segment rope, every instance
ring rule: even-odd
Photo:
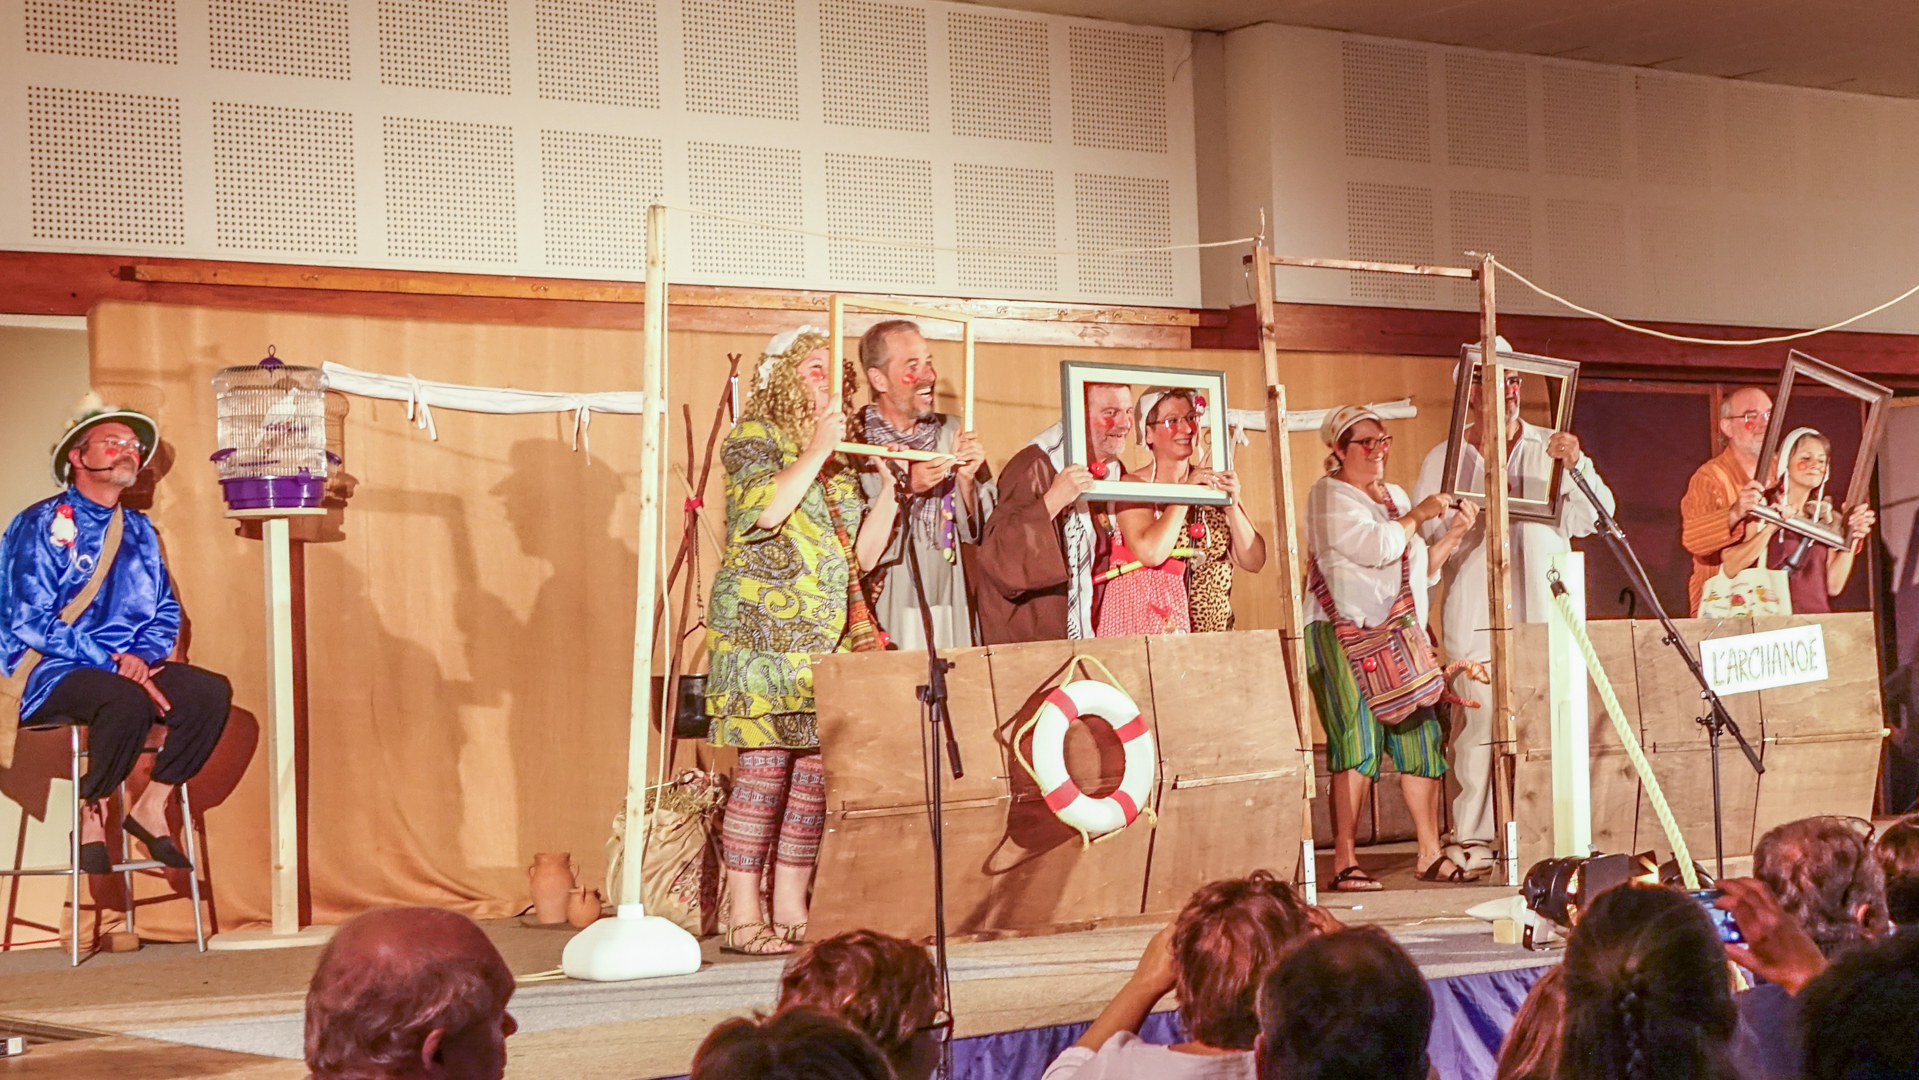
[[[1681,343],[1732,347],[1774,344],[1800,340],[1843,328],[1892,307],[1919,293],[1918,285],[1879,305],[1841,321],[1816,329],[1782,335],[1737,340],[1704,338],[1674,334],[1630,323],[1576,303],[1546,289],[1493,257],[1493,265],[1542,296],[1575,311],[1629,331]],[[1472,256],[1481,256],[1476,252],[1465,252]]]
[[[712,210],[661,203],[669,210],[763,229],[817,237],[835,241],[920,251],[1013,256],[1108,256],[1164,253],[1252,244],[1258,237],[1252,236],[1214,242],[1095,250],[1073,250],[1030,248],[1008,248],[961,245],[944,245],[915,241],[868,237],[764,221]]]
[[[1062,685],[1069,680],[1075,669],[1083,664],[1097,668],[1108,683],[1118,689],[1130,699],[1132,695],[1101,661],[1089,655],[1079,654],[1074,657],[1062,674],[1064,678],[1055,687]],[[1020,745],[1037,724],[1040,709],[1036,711],[1013,735],[1012,746],[1018,761],[1037,786],[1041,783],[1032,765]],[[1082,850],[1087,850],[1094,844],[1116,837],[1125,831],[1123,827],[1093,838],[1086,830],[1072,823],[1062,821],[1078,833],[1082,842]],[[1141,803],[1139,815],[1147,819],[1150,826],[1157,827],[1157,814],[1149,804]]]
[[[1556,610],[1570,631],[1585,658],[1592,682],[1599,693],[1614,727],[1638,775],[1669,844],[1687,890],[1691,891],[1700,889],[1695,867],[1685,840],[1632,727],[1626,717],[1610,681],[1583,625],[1572,609],[1570,598],[1557,572],[1549,569],[1548,576]]]

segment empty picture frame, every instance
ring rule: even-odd
[[[1151,388],[1193,389],[1205,402],[1200,432],[1196,436],[1195,457],[1213,468],[1231,469],[1230,440],[1227,424],[1226,379],[1224,371],[1107,364],[1063,360],[1061,372],[1066,463],[1087,465],[1090,457],[1089,417],[1086,405],[1087,386],[1094,384],[1115,384],[1129,387],[1135,407],[1135,428],[1127,434],[1127,452],[1121,460],[1133,472],[1153,460],[1141,443],[1136,405],[1142,393]],[[1112,476],[1097,480],[1082,500],[1227,505],[1233,500],[1227,493],[1195,484],[1126,481]]]
[[[1520,418],[1555,433],[1570,430],[1580,365],[1577,361],[1501,350],[1497,357],[1508,382],[1518,380],[1520,392]],[[1455,379],[1454,398],[1440,492],[1484,502],[1484,459],[1463,476],[1461,467],[1467,445],[1464,435],[1471,415],[1471,390],[1481,367],[1481,347],[1477,344],[1463,345]],[[1555,459],[1548,481],[1527,478],[1521,491],[1508,495],[1508,514],[1511,519],[1556,522],[1562,493],[1564,466]]]
[[[1782,370],[1760,458],[1759,477],[1772,478],[1782,438],[1789,429],[1790,405],[1795,384],[1802,375],[1867,403],[1867,412],[1851,474],[1845,486],[1845,499],[1829,522],[1816,522],[1804,516],[1787,517],[1763,502],[1751,516],[1840,550],[1850,546],[1845,523],[1848,513],[1869,499],[1871,475],[1884,437],[1887,405],[1894,393],[1888,388],[1793,349]],[[1829,471],[1826,491],[1837,490]]]

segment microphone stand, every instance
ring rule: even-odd
[[[948,957],[944,883],[942,742],[955,781],[965,774],[951,719],[946,674],[955,664],[941,657],[936,643],[934,623],[914,540],[911,506],[925,497],[911,491],[911,468],[893,469],[899,518],[899,533],[920,613],[928,664],[928,682],[916,688],[924,720],[935,728],[926,744],[930,749],[930,761],[924,757],[933,866],[934,942],[935,960],[944,1006],[950,1014],[952,1003]],[[952,1066],[951,1034],[942,1046],[939,1076],[950,1077]]]
[[[1730,733],[1757,774],[1764,774],[1765,768],[1760,758],[1711,686],[1695,653],[1680,635],[1652,586],[1641,563],[1620,526],[1577,468],[1568,467],[1564,472],[1572,478],[1599,516],[1599,532],[1626,573],[1632,588],[1647,602],[1664,629],[1664,642],[1675,649],[1700,687],[1700,696],[1707,704],[1707,713],[1694,719],[1709,732],[1714,824],[1715,879],[1724,875],[1723,836],[1723,811],[1720,760],[1721,733]]]

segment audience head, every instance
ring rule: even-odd
[[[1132,390],[1127,384],[1087,383],[1084,390],[1088,437],[1091,460],[1110,463],[1119,460],[1126,447],[1126,441],[1134,426]]]
[[[1769,422],[1773,403],[1768,393],[1760,387],[1742,387],[1723,399],[1720,406],[1720,430],[1730,443],[1742,453],[1755,456],[1761,451]]]
[[[1561,1049],[1566,1003],[1564,965],[1555,965],[1548,968],[1532,986],[1516,1015],[1499,1051],[1495,1080],[1551,1080]]]
[[[935,411],[934,398],[937,375],[930,348],[918,325],[910,320],[892,319],[876,323],[861,337],[859,351],[866,381],[874,399],[899,416],[917,418],[931,415]]]
[[[1170,942],[1181,1025],[1192,1040],[1217,1049],[1251,1050],[1260,1030],[1256,1002],[1260,981],[1287,952],[1312,935],[1314,928],[1308,909],[1288,885],[1262,870],[1245,878],[1212,882],[1195,891],[1175,921]]]
[[[924,1080],[938,1066],[942,1030],[933,1026],[941,1005],[937,972],[925,949],[909,941],[866,930],[854,930],[805,946],[791,961],[782,980],[778,1008],[807,1007],[838,1017],[868,1037],[887,1057],[900,1080]]]
[[[1919,937],[1905,933],[1890,940],[1848,952],[1802,990],[1797,999],[1804,1055],[1802,1073],[1806,1080],[1891,1080],[1919,1075]]]
[[[1829,956],[1868,939],[1883,936],[1888,929],[1885,878],[1872,848],[1868,823],[1837,817],[1812,817],[1777,826],[1762,837],[1754,850],[1753,874],[1771,889],[1783,908]]]
[[[377,910],[343,923],[321,953],[306,997],[305,1060],[314,1077],[326,1080],[404,1078],[427,1080],[499,1080],[505,1067],[505,1040],[517,1027],[506,1011],[515,980],[496,948],[472,920],[458,913],[423,907]]]
[[[780,1011],[770,1018],[727,1020],[713,1029],[696,1052],[688,1080],[896,1080],[885,1055],[864,1035],[841,1020],[812,1008],[798,1007]]]
[[[1433,1017],[1433,1002],[1423,979],[1407,954],[1377,927],[1361,927],[1309,939],[1284,958],[1265,978],[1258,997],[1260,1032],[1255,1057],[1259,1080],[1424,1080],[1428,1074],[1427,1046]]]
[[[1886,829],[1875,844],[1875,854],[1885,880],[1888,914],[1890,921],[1902,927],[1919,926],[1919,816],[1903,819]]]
[[[1565,957],[1565,1019],[1556,1080],[1698,1080],[1731,1077],[1728,1049],[1737,1024],[1724,948],[1705,913],[1692,898],[1674,889],[1630,883],[1610,890],[1593,899],[1572,934]]]

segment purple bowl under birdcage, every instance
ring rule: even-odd
[[[225,500],[231,510],[299,509],[321,506],[330,458],[326,444],[325,373],[317,368],[286,364],[270,351],[259,364],[223,368],[211,379],[216,401],[218,450],[210,458],[217,466]]]

